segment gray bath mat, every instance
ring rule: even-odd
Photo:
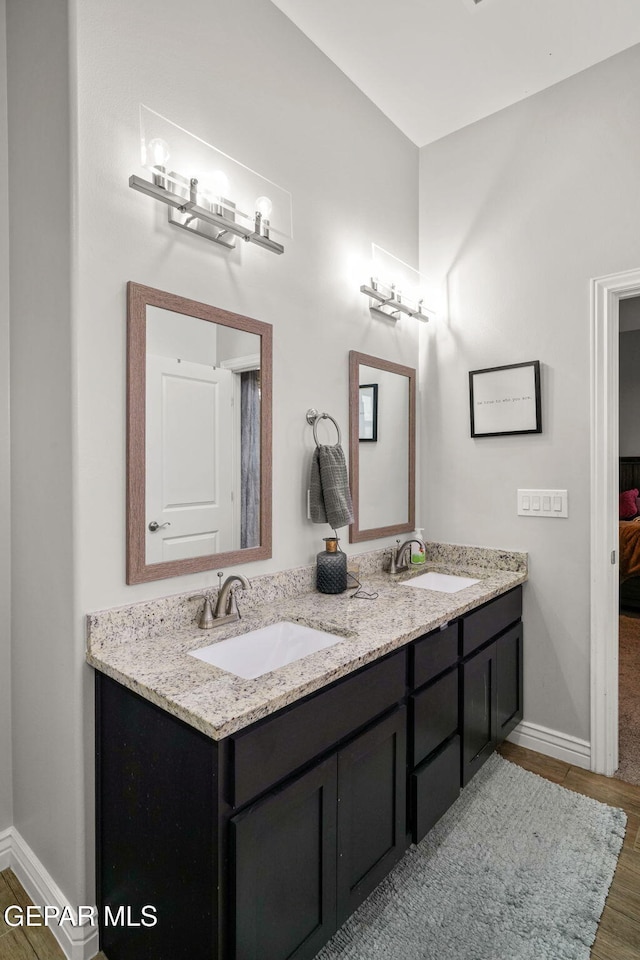
[[[488,760],[458,800],[420,845],[412,847],[392,872],[322,950],[315,960],[552,960],[587,960],[624,838],[626,819],[624,812],[571,792],[495,755]]]

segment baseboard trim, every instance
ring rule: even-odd
[[[11,866],[11,852],[12,844],[11,840],[12,834],[12,829],[8,828],[0,832],[0,871],[7,869]]]
[[[515,744],[536,751],[545,755],[588,770],[591,768],[591,747],[589,742],[527,721],[522,721],[506,739]]]
[[[71,906],[61,890],[43,865],[15,828],[10,828],[0,834],[0,869],[12,869],[28,895],[37,906],[55,906],[61,910],[67,906],[76,917],[77,909]],[[72,926],[69,922],[61,925],[50,923],[49,928],[55,937],[68,960],[92,960],[99,951],[98,932],[97,928],[88,924],[81,926]]]

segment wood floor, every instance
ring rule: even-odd
[[[591,954],[591,960],[640,960],[640,786],[631,785],[616,779],[603,777],[506,742],[500,749],[503,756],[525,768],[576,792],[624,809],[629,817],[624,844]],[[64,956],[51,931],[43,927],[9,929],[3,918],[5,908],[14,903],[23,907],[31,903],[11,869],[0,873],[0,960],[64,960]],[[103,954],[98,954],[95,960],[107,960]]]
[[[29,926],[13,928],[7,925],[4,919],[4,912],[9,905],[17,905],[23,908],[32,904],[12,870],[8,869],[0,873],[0,960],[65,960],[65,956],[51,931],[45,926]],[[107,960],[101,952],[94,960]]]

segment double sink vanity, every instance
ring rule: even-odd
[[[156,907],[157,926],[133,928],[101,927],[101,948],[110,960],[310,960],[399,860],[411,842],[419,842],[453,802],[479,767],[522,717],[522,584],[527,578],[526,555],[428,543],[426,566],[394,577],[383,571],[384,551],[360,555],[360,576],[376,600],[315,593],[313,566],[252,579],[251,590],[237,593],[242,620],[205,632],[197,628],[198,606],[187,594],[90,615],[87,660],[97,671],[97,797],[98,903],[102,917],[106,906]]]
[[[318,594],[313,565],[247,580],[234,573],[204,600],[186,593],[89,615],[87,660],[96,670],[96,856],[101,948],[109,960],[310,960],[404,854],[410,842],[420,842],[493,750],[522,718],[522,584],[527,578],[527,554],[427,543],[424,563],[399,573],[404,547],[389,556],[381,549],[356,556],[363,593]],[[128,285],[127,584],[233,568],[271,557],[272,459],[272,326],[263,322],[132,282]],[[349,352],[349,482],[354,517],[348,528],[351,543],[415,534],[417,370],[353,350]],[[316,444],[334,443],[335,417],[312,410]],[[313,449],[310,428],[301,447],[300,470]],[[107,922],[120,914],[132,919],[126,927]]]

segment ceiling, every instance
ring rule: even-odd
[[[516,102],[640,42],[640,0],[482,0],[477,4],[472,0],[272,0],[416,145],[422,146]]]

